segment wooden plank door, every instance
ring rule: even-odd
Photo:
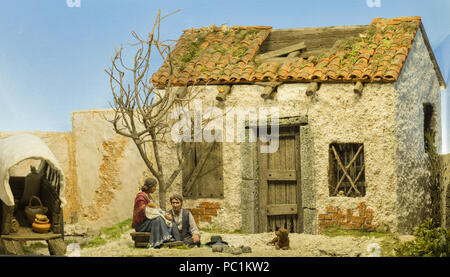
[[[260,148],[263,143],[259,142],[258,152],[259,166],[259,177],[260,181],[259,186],[259,228],[260,232],[270,232],[275,231],[279,228],[284,227],[290,232],[295,232],[299,233],[303,231],[303,215],[301,203],[300,148],[300,137],[298,125],[295,127],[283,128],[279,130],[279,148],[277,152],[267,154],[261,153]]]

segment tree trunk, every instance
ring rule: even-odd
[[[166,184],[164,182],[160,182],[159,187],[159,204],[161,209],[166,211],[166,189],[167,191]]]

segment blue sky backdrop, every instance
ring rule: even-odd
[[[140,36],[146,36],[152,27],[157,12],[160,7],[163,14],[182,9],[179,13],[171,16],[164,21],[161,31],[165,39],[177,39],[184,29],[201,27],[213,24],[271,26],[275,29],[349,25],[367,25],[376,17],[420,16],[439,64],[447,83],[450,75],[450,0],[319,0],[315,1],[231,0],[226,1],[206,0],[52,0],[0,0],[0,131],[22,130],[61,131],[71,131],[71,112],[98,108],[103,109],[108,108],[111,97],[108,78],[103,69],[110,66],[110,57],[114,51],[114,47],[133,42],[130,32],[134,29]],[[442,92],[443,152],[448,153],[450,149],[448,137],[450,132],[449,121],[450,98],[447,92]],[[160,64],[156,62],[151,70],[155,71]]]

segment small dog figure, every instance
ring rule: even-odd
[[[275,233],[276,237],[271,241],[267,244],[270,245],[275,245],[275,247],[278,251],[280,249],[287,250],[291,247],[289,247],[289,242],[288,231],[284,228],[279,228]]]

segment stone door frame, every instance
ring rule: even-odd
[[[313,188],[313,142],[311,129],[308,120],[308,116],[289,117],[279,118],[279,127],[299,126],[300,134],[300,176],[301,200],[303,211],[303,233],[312,234],[316,234],[317,226],[317,213],[315,201],[315,194]],[[249,142],[249,128],[258,126],[250,126],[247,122],[246,127],[246,140],[240,145],[241,155],[241,211],[242,219],[241,230],[246,232],[253,233],[265,232],[259,228],[260,219],[259,204],[259,189],[260,183],[258,157],[258,144],[254,142]]]

